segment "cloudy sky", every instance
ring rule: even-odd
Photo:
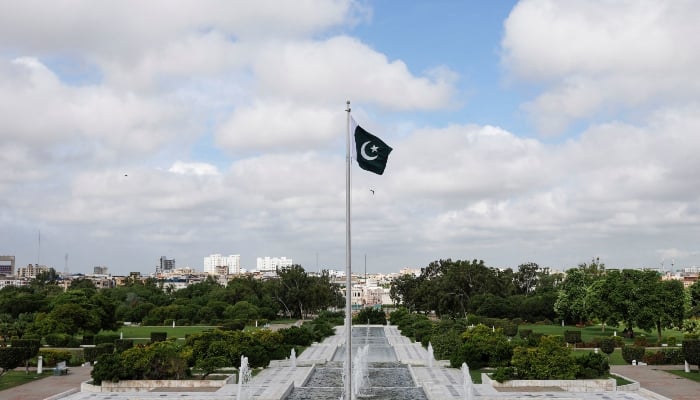
[[[213,253],[240,254],[244,268],[254,268],[257,256],[288,256],[308,270],[345,268],[345,101],[350,99],[354,120],[395,148],[382,177],[352,166],[353,268],[375,273],[424,266],[437,259],[483,259],[489,267],[515,267],[527,261],[562,270],[597,257],[609,267],[682,267],[700,264],[700,50],[694,38],[700,37],[700,9],[693,0],[469,1],[359,1],[347,0],[165,1],[18,0],[0,2],[0,254],[15,255],[19,266],[37,262],[65,270],[87,273],[96,265],[106,265],[113,274],[153,271],[161,255],[176,259],[177,265],[202,269],[202,258]]]

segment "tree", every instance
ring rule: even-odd
[[[532,293],[536,290],[540,271],[538,264],[530,262],[530,263],[522,264],[518,266],[518,271],[514,273],[515,286],[518,294],[522,294],[526,296]]]
[[[660,286],[658,289],[658,295],[659,301],[655,320],[657,332],[658,342],[662,341],[662,329],[674,327],[678,328],[682,327],[686,304],[686,300],[685,291],[682,282],[675,280],[665,280],[660,282]]]
[[[571,269],[566,272],[566,277],[560,287],[557,299],[554,305],[555,312],[565,321],[571,321],[581,323],[587,322],[592,316],[593,308],[589,301],[590,297],[589,293],[594,283],[603,278],[605,271],[605,266],[598,259],[594,259],[590,264],[581,264],[576,268]]]
[[[228,306],[224,312],[224,316],[229,319],[240,320],[244,321],[246,323],[254,320],[259,318],[259,312],[257,307],[251,304],[246,301],[240,301],[232,306]]]
[[[691,285],[688,289],[690,300],[690,316],[700,316],[700,279]]]

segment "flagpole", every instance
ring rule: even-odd
[[[351,110],[349,99],[346,103],[347,121],[346,126],[347,130],[346,139],[346,309],[345,322],[346,332],[345,355],[345,362],[344,371],[345,375],[344,386],[344,400],[352,400],[352,388],[351,384],[352,376],[352,344],[351,340],[352,328],[352,305],[351,301],[352,291],[351,264],[351,197],[350,193],[351,183],[351,150],[350,127],[350,114]]]

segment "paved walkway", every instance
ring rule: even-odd
[[[665,370],[682,370],[684,366],[637,366],[626,365],[622,366],[611,366],[611,372],[639,382],[641,387],[666,397],[673,400],[695,400],[700,399],[700,383],[685,379],[664,371]]]
[[[91,367],[69,367],[69,374],[61,376],[51,376],[32,382],[11,388],[0,392],[0,400],[32,400],[59,399],[69,394],[79,392],[81,383],[90,379]],[[29,372],[30,374],[35,373],[35,369]]]

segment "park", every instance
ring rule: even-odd
[[[364,308],[354,316],[353,325],[390,326],[444,367],[457,371],[467,364],[472,383],[483,386],[482,374],[488,374],[489,380],[504,382],[526,379],[574,380],[614,378],[620,388],[630,383],[609,371],[612,365],[675,365],[678,376],[698,382],[698,341],[693,313],[697,304],[697,288],[682,289],[681,313],[639,300],[604,308],[601,304],[614,301],[596,296],[611,296],[633,283],[644,290],[641,296],[657,300],[666,293],[674,294],[677,286],[664,283],[659,276],[644,271],[606,270],[602,265],[580,265],[561,277],[527,263],[515,271],[498,271],[478,261],[440,260],[423,269],[421,276],[399,278],[390,288],[395,303],[381,308]],[[243,356],[254,376],[296,354],[303,360],[306,350],[335,335],[343,324],[343,311],[328,311],[339,306],[340,292],[327,279],[307,275],[302,267],[296,267],[273,282],[261,282],[241,277],[224,286],[206,281],[182,291],[166,293],[155,283],[135,283],[128,287],[98,290],[81,280],[65,292],[56,290],[48,281],[35,282],[28,288],[6,288],[0,291],[0,306],[7,317],[3,327],[6,346],[0,349],[4,369],[0,381],[3,389],[41,378],[25,372],[37,366],[40,355],[44,367],[54,371],[58,363],[67,363],[69,368],[87,363],[93,364],[92,383],[163,379],[188,380],[212,380],[239,373]],[[141,315],[139,322],[120,323],[116,316]],[[200,324],[209,312],[215,324]],[[285,288],[313,289],[317,295],[308,297],[309,290],[281,290]],[[685,361],[694,366],[691,371],[684,368]],[[191,314],[192,307],[199,307],[200,312]],[[576,295],[583,286],[584,297]]]

